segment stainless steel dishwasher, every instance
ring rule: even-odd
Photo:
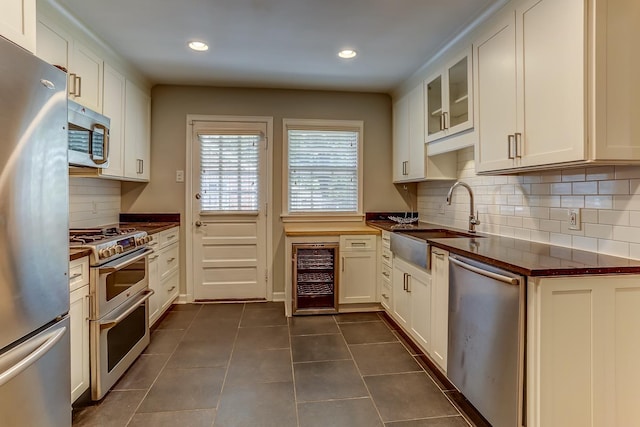
[[[459,390],[494,427],[512,427],[523,426],[523,394],[525,298],[526,281],[524,277],[480,262],[452,254],[449,258],[449,306],[448,377]]]

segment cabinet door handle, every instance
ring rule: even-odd
[[[75,96],[76,94],[77,81],[76,78],[77,75],[74,73],[70,73],[69,75],[70,83],[73,83],[72,87],[69,88],[69,95],[71,95]]]
[[[511,134],[509,135],[508,136],[508,157],[509,159],[513,159],[515,158],[514,153],[514,145],[515,135]]]
[[[407,273],[403,273],[403,290],[406,291],[407,289],[407,275],[408,277]]]
[[[444,259],[444,254],[435,252],[433,252],[434,256],[439,259]]]
[[[522,152],[521,154],[522,144],[522,133],[517,132],[519,133],[515,133],[515,157],[518,158],[522,158]]]
[[[340,257],[342,258],[341,269],[341,271],[344,272],[345,270],[345,259],[344,257]]]
[[[407,292],[410,293],[411,293],[411,275],[406,275],[408,276],[407,279]]]
[[[448,114],[447,112],[443,112],[442,115],[442,130],[447,130],[448,128],[447,121],[448,123]]]
[[[81,97],[82,90],[82,83],[81,76],[76,76],[77,82],[77,92],[76,96],[79,97]],[[75,88],[74,89],[75,91]]]

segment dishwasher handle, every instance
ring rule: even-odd
[[[460,267],[481,275],[503,282],[512,285],[519,285],[520,281],[518,278],[510,277],[482,269],[463,262],[458,259],[453,257],[449,257],[449,261],[456,265]]]

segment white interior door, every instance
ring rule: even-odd
[[[267,178],[267,124],[263,122],[196,122],[193,127],[192,146],[192,215],[193,290],[195,300],[265,299],[267,295],[267,233],[266,208],[268,191]]]

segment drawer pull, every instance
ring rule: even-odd
[[[168,236],[167,239],[168,240],[174,239],[176,236],[175,234]]]
[[[391,258],[387,255],[382,255],[382,256],[384,259],[388,260]]]
[[[82,273],[75,273],[77,274],[73,274],[69,279],[69,280],[73,280],[77,278],[82,276]]]
[[[167,261],[167,263],[171,263],[172,262],[177,258],[173,257],[171,259],[170,257]]]
[[[382,274],[386,277],[389,278],[390,276],[391,275],[387,272],[383,272]]]
[[[382,296],[383,297],[388,300],[389,298],[389,296],[385,293],[383,293]]]
[[[366,246],[366,242],[352,242],[351,245],[353,247],[362,247]]]
[[[168,288],[168,292],[172,292],[176,287],[175,285],[173,286],[169,289]]]
[[[156,241],[152,241],[154,242],[149,243],[149,246],[154,246],[158,245],[158,242]]]
[[[160,255],[156,255],[152,256],[148,259],[151,261],[152,261],[156,260],[159,256]]]

